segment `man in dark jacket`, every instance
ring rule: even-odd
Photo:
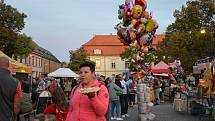
[[[3,121],[10,121],[14,120],[16,116],[19,112],[20,108],[20,101],[22,94],[21,86],[19,82],[14,78],[13,78],[8,69],[9,67],[9,59],[5,57],[0,57],[0,120]]]

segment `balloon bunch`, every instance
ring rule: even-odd
[[[123,21],[121,22],[115,26],[116,31],[117,29],[117,34],[120,38],[121,42],[125,45],[129,45],[131,50],[135,53],[130,59],[133,64],[134,64],[135,70],[138,69],[144,68],[145,64],[143,62],[144,58],[144,54],[149,52],[150,51],[155,49],[153,47],[152,49],[152,44],[155,32],[158,27],[156,20],[152,19],[152,14],[146,11],[147,5],[147,4],[145,0],[125,0],[125,3],[119,6],[118,14],[118,18]]]
[[[172,63],[169,63],[169,67],[171,71],[171,74],[175,77],[176,81],[180,81],[183,77],[184,73],[184,71],[181,65],[181,61],[180,60],[176,60]]]

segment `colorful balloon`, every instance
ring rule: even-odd
[[[125,45],[129,45],[131,50],[133,53],[129,59],[131,62],[131,71],[138,71],[144,73],[144,71],[148,71],[149,69],[145,65],[144,61],[144,57],[145,53],[147,53],[155,49],[153,47],[152,49],[152,44],[154,36],[153,36],[155,33],[158,26],[157,22],[153,19],[152,18],[152,14],[146,11],[145,10],[147,6],[146,1],[144,0],[134,0],[135,3],[134,5],[133,0],[125,0],[125,3],[119,6],[118,14],[118,18],[123,21],[122,22],[116,25],[115,29],[117,30],[117,35],[120,37],[120,41]]]
[[[143,11],[144,10],[147,8],[147,4],[145,0],[135,0],[135,5],[139,5],[143,7]]]
[[[132,10],[132,14],[133,18],[137,19],[141,18],[142,12],[143,12],[142,8],[143,7],[139,5],[135,5]]]
[[[145,24],[140,24],[137,29],[137,31],[140,36],[144,34],[145,28]]]
[[[150,15],[147,11],[143,11],[142,14],[142,18],[144,18],[148,20],[150,19]]]
[[[150,21],[149,19],[146,25],[146,30],[147,32],[151,32],[158,26],[156,21],[154,19],[150,19]]]

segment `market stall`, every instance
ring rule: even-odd
[[[161,61],[153,67],[151,68],[151,72],[154,73],[163,73],[167,74],[171,72],[168,65],[162,61]]]
[[[10,67],[9,65],[9,70],[13,73],[31,73],[32,72],[32,68],[21,63],[17,62],[17,61],[12,59],[5,54],[1,51],[0,52],[0,57],[7,57],[9,59]]]
[[[214,99],[215,95],[214,78],[215,57],[209,57],[208,58],[200,59],[197,61],[195,66],[193,66],[193,73],[196,78],[194,82],[193,80],[191,85],[187,85],[188,87],[188,93],[189,99],[188,97],[189,103],[189,107],[187,108],[191,109],[188,111],[192,114],[198,115],[200,114],[209,115],[213,113],[213,117],[215,120],[215,109],[212,108],[215,107]]]
[[[78,77],[80,76],[71,70],[72,69],[66,68],[60,68],[55,71],[48,74],[48,77]]]

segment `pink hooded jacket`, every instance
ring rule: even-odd
[[[83,87],[81,83],[78,88],[75,91],[73,95],[71,92],[70,109],[67,116],[66,121],[106,121],[105,116],[106,113],[108,108],[109,100],[109,96],[107,88],[103,85],[100,86],[101,89],[99,91],[96,96],[91,99],[86,95],[81,94],[78,90]],[[96,87],[100,85],[100,81],[96,80],[88,87]]]

